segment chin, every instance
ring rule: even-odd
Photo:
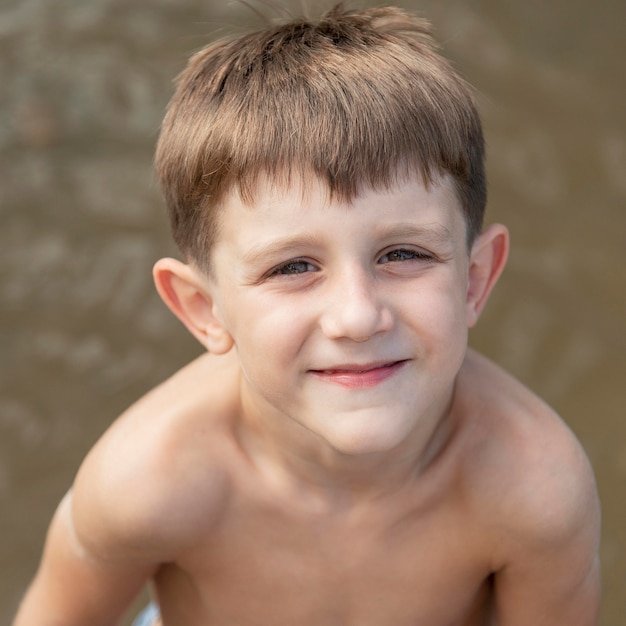
[[[357,429],[343,429],[339,432],[335,432],[325,438],[334,450],[343,454],[350,456],[361,456],[377,454],[388,452],[392,450],[403,442],[408,435],[407,431],[403,429],[394,430],[386,429],[361,427]]]

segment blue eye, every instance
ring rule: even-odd
[[[270,276],[281,275],[296,275],[311,271],[316,271],[316,268],[311,264],[303,260],[292,260],[272,270]]]
[[[379,263],[396,262],[419,260],[432,260],[432,257],[425,253],[416,250],[400,249],[395,249],[385,254],[380,258]]]

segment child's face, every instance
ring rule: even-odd
[[[304,199],[300,188],[279,192],[270,188],[261,189],[254,207],[249,209],[233,194],[226,203],[212,259],[214,274],[212,289],[217,314],[235,342],[243,374],[244,396],[263,417],[291,429],[296,422],[341,452],[353,454],[388,451],[442,416],[449,404],[454,381],[465,354],[467,338],[468,259],[464,223],[457,199],[447,181],[427,188],[415,178],[388,191],[366,191],[351,204],[329,202],[323,185],[316,185]]]

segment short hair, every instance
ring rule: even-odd
[[[177,86],[164,119],[156,151],[157,174],[166,199],[173,237],[186,260],[208,270],[211,246],[218,231],[219,204],[229,192],[237,191],[244,202],[251,205],[261,175],[283,188],[297,175],[304,184],[314,177],[326,183],[331,196],[348,202],[365,189],[391,188],[401,175],[419,174],[428,186],[436,175],[450,175],[465,218],[468,246],[481,230],[486,198],[483,132],[471,89],[439,53],[428,22],[395,6],[352,11],[338,4],[317,20],[299,18],[258,31],[215,41],[195,54],[177,80]]]

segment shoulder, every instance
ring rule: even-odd
[[[465,380],[459,384],[468,386],[467,395],[473,397],[468,403],[466,444],[463,451],[463,464],[468,476],[467,486],[485,524],[499,540],[502,550],[501,559],[505,561],[512,546],[523,549],[564,545],[574,541],[584,541],[591,547],[597,540],[599,521],[599,508],[593,471],[582,447],[572,432],[558,415],[540,399],[512,377],[483,357],[471,353]]]
[[[108,557],[173,560],[177,554],[187,549],[218,519],[229,492],[228,458],[232,416],[236,412],[235,371],[228,360],[206,355],[195,361],[142,398],[119,418],[90,451],[80,469],[72,491],[73,509],[77,535],[90,552]]]

